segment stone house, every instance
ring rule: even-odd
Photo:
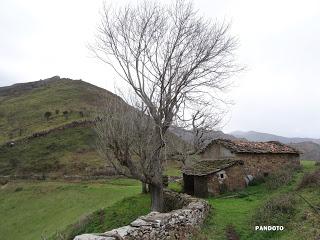
[[[183,174],[184,190],[187,194],[194,195],[198,197],[206,197],[210,195],[217,195],[221,193],[226,191],[230,191],[239,190],[245,188],[247,184],[245,175],[243,167],[243,161],[239,160],[229,159],[219,159],[214,161],[210,160],[203,160],[196,163],[190,167],[186,167],[182,170]]]
[[[276,171],[281,168],[287,166],[291,166],[295,167],[300,165],[300,152],[290,146],[275,141],[265,142],[253,142],[241,140],[237,140],[215,139],[209,143],[206,147],[201,150],[200,155],[200,159],[208,159],[215,160],[223,158],[239,159],[243,161],[244,165],[243,166],[244,172],[246,176],[251,176],[255,177],[260,176],[268,176],[272,172]]]

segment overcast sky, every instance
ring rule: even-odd
[[[201,14],[214,19],[232,21],[232,34],[237,36],[241,40],[237,55],[240,63],[247,66],[247,70],[233,79],[236,86],[228,92],[228,98],[233,100],[235,104],[230,107],[230,113],[226,125],[223,130],[227,132],[235,130],[254,130],[292,137],[292,136],[320,138],[320,83],[318,75],[320,68],[320,1],[316,0],[201,0],[195,0],[195,6]],[[91,57],[86,45],[93,41],[96,28],[99,22],[99,11],[102,5],[102,0],[0,0],[0,87],[19,82],[35,81],[57,75],[86,81],[113,91],[116,77],[111,70],[97,60]],[[114,5],[121,5],[131,0],[105,0]]]

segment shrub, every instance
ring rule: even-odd
[[[290,167],[286,167],[279,170],[270,174],[269,177],[266,178],[266,188],[269,190],[274,190],[284,185],[286,185],[292,180],[294,173],[294,168]]]
[[[6,185],[9,181],[6,179],[0,179],[0,185]]]
[[[288,193],[276,197],[271,199],[265,203],[262,207],[257,210],[253,217],[253,225],[265,226],[272,225],[282,225],[287,222],[288,222],[289,218],[294,215],[295,211],[295,208],[296,200],[293,194],[288,194]]]
[[[48,112],[45,112],[44,116],[48,122],[48,120],[49,120],[52,114],[51,112],[47,111]]]
[[[320,166],[320,161],[316,161],[315,164],[315,166]]]
[[[313,172],[309,173],[305,173],[301,181],[298,186],[298,189],[310,187],[320,187],[320,169],[318,169]]]
[[[69,116],[69,112],[67,111],[63,111],[63,115],[65,118],[67,120]]]

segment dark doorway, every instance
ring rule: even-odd
[[[208,197],[208,191],[207,176],[194,176],[194,195],[198,197],[204,198]]]
[[[194,177],[192,176],[188,176],[190,175],[183,174],[184,186],[184,192],[190,195],[194,195]]]

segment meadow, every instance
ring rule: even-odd
[[[100,182],[85,182],[77,183],[55,182],[40,181],[36,182],[11,182],[1,187],[0,192],[0,239],[3,240],[13,239],[18,240],[33,240],[51,236],[60,231],[64,230],[67,226],[76,222],[83,217],[98,209],[105,208],[112,205],[125,198],[138,195],[141,191],[141,186],[139,182],[132,180],[120,179]]]
[[[56,182],[12,182],[3,186],[0,191],[0,215],[5,217],[0,217],[0,239],[26,240],[31,239],[60,239],[56,236],[65,236],[61,239],[72,239],[75,235],[88,232],[102,232],[128,224],[137,217],[145,214],[149,211],[150,201],[149,195],[140,194],[141,188],[139,181],[125,179],[106,180],[108,181],[74,183]],[[281,186],[272,190],[267,189],[265,182],[249,187],[242,191],[229,193],[207,199],[211,205],[212,209],[200,232],[192,239],[197,240],[225,240],[232,230],[241,239],[279,239],[283,240],[296,239],[314,239],[315,234],[320,234],[319,229],[320,218],[300,196],[301,196],[319,207],[320,189],[311,187],[301,189],[297,189],[303,175],[307,172],[313,171],[316,167],[313,161],[302,161],[303,169],[295,174],[289,184]],[[276,212],[272,218],[279,225],[284,225],[285,230],[281,232],[254,232],[254,224],[259,223],[264,224],[264,219],[260,219],[259,212],[269,201],[291,195],[294,199],[293,212]],[[171,165],[167,171],[171,175],[180,175],[176,165]],[[179,191],[182,186],[175,183],[168,186],[172,189]]]

